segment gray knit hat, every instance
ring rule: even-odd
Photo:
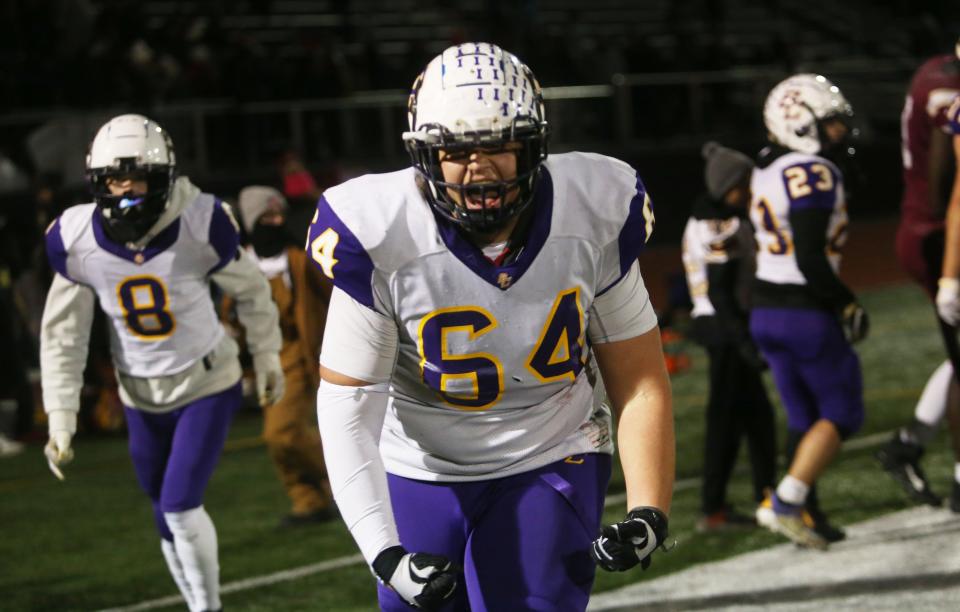
[[[706,161],[705,168],[705,180],[709,194],[714,200],[721,200],[727,192],[744,178],[754,167],[753,161],[747,156],[737,151],[725,147],[714,141],[709,141],[702,146],[702,154]]]
[[[266,186],[248,186],[240,191],[238,204],[242,224],[247,234],[251,233],[259,217],[265,212],[272,201],[276,200],[281,203],[284,210],[288,207],[287,202],[283,194],[276,189]]]

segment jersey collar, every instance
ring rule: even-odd
[[[180,218],[176,219],[159,233],[141,250],[134,250],[115,242],[108,237],[103,226],[102,212],[95,208],[92,218],[92,228],[96,242],[102,249],[116,256],[140,265],[148,261],[163,252],[175,243],[179,235]]]
[[[478,276],[490,284],[504,291],[515,285],[531,265],[549,237],[552,222],[553,190],[552,180],[546,168],[542,167],[534,194],[533,211],[528,236],[519,255],[510,259],[506,265],[497,265],[489,260],[482,251],[461,234],[456,225],[442,217],[431,208],[442,240],[453,255]]]

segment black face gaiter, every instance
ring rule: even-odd
[[[284,248],[294,243],[283,225],[273,225],[257,224],[254,227],[250,237],[252,246],[258,257],[265,258],[273,257],[280,254]]]

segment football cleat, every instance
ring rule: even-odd
[[[814,528],[815,523],[806,510],[801,506],[796,506],[782,502],[774,495],[768,494],[758,506],[756,513],[757,523],[771,531],[783,535],[800,546],[820,550],[826,550],[828,546],[828,539]]]
[[[824,513],[816,509],[807,508],[804,512],[804,522],[829,543],[833,543],[841,541],[846,538],[846,532],[842,529],[831,524]]]
[[[918,444],[905,442],[900,438],[899,431],[894,433],[893,438],[876,452],[875,456],[883,468],[901,487],[915,503],[941,507],[943,499],[933,492],[919,462],[924,453],[923,447]]]

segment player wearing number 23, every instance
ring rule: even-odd
[[[490,43],[468,43],[449,48],[432,60],[414,84],[409,103],[409,130],[403,137],[414,167],[392,173],[359,177],[323,193],[306,244],[313,260],[334,283],[322,350],[318,416],[332,489],[342,515],[379,582],[379,602],[382,609],[583,610],[587,604],[597,563],[612,571],[650,563],[650,555],[665,539],[675,460],[671,404],[656,319],[638,268],[637,256],[653,229],[653,205],[636,171],[623,162],[596,154],[574,153],[547,156],[547,129],[540,89],[530,69],[511,54]],[[619,425],[620,456],[626,480],[628,517],[598,534],[613,450],[610,409],[601,401],[597,365]]]
[[[827,537],[804,521],[803,511],[813,495],[811,488],[839,447],[840,441],[856,432],[864,421],[860,363],[850,344],[862,339],[867,333],[867,315],[838,275],[841,249],[845,241],[848,221],[842,174],[833,160],[853,153],[850,145],[852,108],[837,87],[821,75],[799,74],[784,80],[772,89],[764,105],[764,119],[772,146],[762,151],[751,181],[753,196],[751,215],[758,247],[750,326],[752,336],[769,364],[787,413],[789,469],[769,501],[758,510],[758,521],[807,547],[826,548]]]
[[[95,202],[68,208],[45,232],[48,258],[56,274],[46,300],[41,331],[41,363],[44,406],[48,414],[50,437],[46,450],[51,469],[62,480],[62,466],[70,461],[92,317],[97,303],[107,317],[113,359],[128,426],[130,452],[139,482],[152,503],[162,551],[170,572],[191,610],[220,609],[218,556],[215,527],[202,505],[204,491],[218,459],[234,412],[241,403],[239,351],[216,317],[210,291],[212,282],[236,298],[253,357],[261,403],[272,404],[283,394],[283,376],[278,354],[281,344],[278,317],[266,279],[239,247],[238,227],[228,206],[191,184],[186,176],[177,177],[173,142],[158,124],[140,115],[119,115],[102,126],[92,141],[85,165]]]

